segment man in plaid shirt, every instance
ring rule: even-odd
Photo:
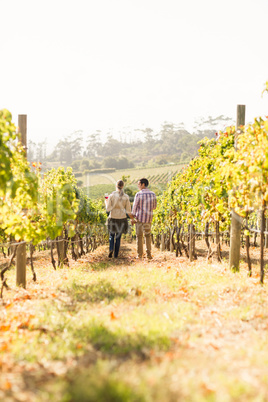
[[[155,193],[151,191],[147,188],[149,184],[148,180],[145,178],[143,178],[138,181],[139,192],[135,196],[132,210],[132,214],[136,220],[131,220],[132,224],[136,222],[136,228],[137,248],[138,258],[143,258],[143,232],[145,235],[146,251],[148,259],[152,259],[151,250],[151,224],[153,216],[153,210],[156,208],[157,202]]]

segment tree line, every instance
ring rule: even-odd
[[[77,131],[68,135],[62,139],[58,141],[52,152],[48,155],[46,141],[35,143],[29,140],[28,147],[28,159],[31,161],[40,161],[43,165],[44,169],[52,166],[56,163],[65,166],[72,166],[74,171],[82,171],[99,168],[112,168],[121,169],[142,166],[155,166],[164,165],[170,163],[186,163],[196,156],[199,148],[198,142],[205,137],[211,138],[215,138],[215,132],[233,121],[229,118],[221,115],[215,118],[211,117],[197,121],[192,133],[186,130],[183,123],[177,125],[173,123],[165,122],[162,124],[160,130],[156,131],[148,127],[144,129],[136,129],[134,134],[122,136],[118,135],[119,139],[115,138],[111,135],[107,136],[99,130],[86,136],[82,131]],[[102,140],[106,136],[106,141]]]

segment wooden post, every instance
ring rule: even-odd
[[[250,235],[246,235],[246,246],[247,260],[249,271],[249,275],[251,278],[252,274],[252,267],[251,262],[249,248],[250,250]],[[248,228],[248,215],[249,215],[247,212],[246,221],[246,225]]]
[[[189,226],[189,233],[190,231],[189,236],[189,258],[190,262],[194,260],[194,256],[193,241],[194,240],[193,235],[193,225],[192,222]]]
[[[266,233],[265,238],[265,248],[268,248],[268,236]],[[265,231],[268,232],[268,218],[266,218],[265,221]]]
[[[265,211],[266,203],[264,200],[263,203],[261,211],[261,224],[260,243],[260,281],[263,285],[264,277],[264,240],[265,222]]]
[[[56,240],[57,240],[57,244],[58,260],[58,267],[63,267],[65,255],[64,254],[64,239],[63,235],[59,236],[58,236]]]
[[[174,252],[173,235],[174,237],[174,228],[171,229],[170,227],[170,252]]]
[[[235,271],[239,271],[240,249],[241,224],[241,218],[233,210],[231,213],[231,230],[230,241],[229,262],[229,268]],[[240,126],[245,126],[245,105],[237,105],[237,121],[236,125],[237,135],[239,135],[238,131]],[[236,135],[235,144],[235,149],[237,145],[237,137]]]
[[[26,244],[24,241],[23,243],[18,245],[17,249],[16,260],[16,285],[21,287],[26,288]],[[25,150],[25,154],[27,157],[27,115],[19,115],[18,117],[18,121],[19,131],[21,134],[21,143]]]
[[[17,286],[21,286],[26,289],[26,243],[23,242],[23,243],[19,245],[17,249],[16,264],[16,282]],[[27,158],[27,115],[18,115],[18,125],[21,136],[20,140],[23,147],[25,151],[25,155]]]
[[[220,263],[222,260],[221,251],[220,238],[219,225],[219,221],[216,221],[215,224],[216,239],[217,253],[217,258]]]
[[[165,251],[165,235],[163,232],[161,235],[161,240],[160,251]]]
[[[26,243],[23,243],[18,245],[16,255],[16,285],[21,287],[26,288]]]
[[[79,237],[77,233],[76,233],[74,237],[75,243],[74,242],[74,247],[75,253],[77,257],[78,260],[79,256]]]

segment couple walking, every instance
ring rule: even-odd
[[[127,214],[131,219],[131,223],[136,225],[137,253],[138,258],[143,258],[143,233],[145,236],[146,250],[147,258],[152,259],[151,250],[151,224],[153,215],[153,211],[156,207],[157,202],[155,193],[148,189],[149,182],[146,178],[142,178],[138,182],[139,191],[135,195],[132,211],[128,195],[123,192],[124,182],[121,180],[117,181],[115,191],[109,195],[108,199],[105,199],[107,213],[110,212],[108,219],[109,241],[109,257],[111,258],[114,252],[114,257],[117,258],[119,252],[122,233],[127,233],[128,224],[127,219]]]

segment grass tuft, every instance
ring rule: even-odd
[[[65,402],[137,402],[146,402],[146,400],[142,394],[132,385],[127,384],[127,382],[120,380],[116,374],[111,370],[105,370],[100,367],[102,365],[96,365],[93,370],[85,370],[83,373],[75,374],[73,378],[70,378],[70,382],[66,384],[64,395],[62,401]]]
[[[103,301],[110,302],[115,299],[125,299],[129,294],[125,291],[121,291],[117,289],[107,280],[102,280],[89,285],[87,284],[81,284],[73,281],[71,288],[68,288],[67,293],[69,297],[78,302],[85,301],[89,303],[97,303]]]

